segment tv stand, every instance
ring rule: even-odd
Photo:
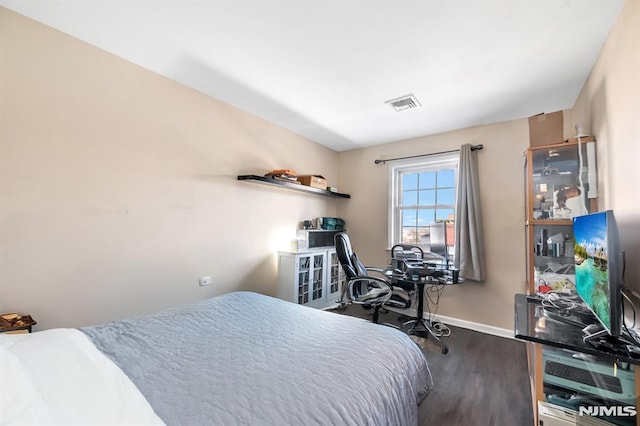
[[[640,359],[631,355],[627,349],[627,345],[615,338],[602,335],[597,340],[594,333],[585,341],[585,328],[589,329],[591,323],[598,323],[594,315],[590,321],[585,315],[580,322],[571,320],[569,317],[563,318],[562,314],[547,312],[539,304],[528,302],[526,294],[515,294],[515,338],[544,345],[561,348],[610,359],[614,361],[621,361],[633,364],[640,365]],[[558,320],[554,321],[548,321],[542,326],[541,321],[549,318]],[[591,333],[600,331],[596,330]]]
[[[556,406],[563,405],[554,396],[545,391],[556,385],[560,386],[558,392],[568,391],[565,393],[574,399],[599,394],[605,401],[605,405],[612,402],[607,395],[607,380],[616,375],[611,371],[625,372],[624,376],[630,379],[626,382],[625,395],[631,394],[631,403],[627,397],[624,403],[613,401],[613,405],[633,405],[637,409],[640,405],[640,348],[630,347],[621,340],[610,336],[597,323],[595,316],[590,317],[584,311],[578,315],[579,321],[567,320],[573,316],[569,310],[569,316],[554,310],[546,312],[540,303],[528,302],[526,294],[515,294],[515,338],[528,341],[527,350],[532,388],[534,411],[538,415],[537,411],[540,406]],[[566,371],[566,368],[550,371],[553,363],[557,367],[558,361],[570,369],[591,369],[592,373],[591,377],[604,377],[593,381],[590,392],[575,389],[584,389],[583,382],[558,375],[558,371]],[[632,424],[640,425],[640,416],[636,416]],[[566,386],[571,379],[576,386],[572,388]]]

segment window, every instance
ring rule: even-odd
[[[390,247],[396,244],[418,244],[428,251],[430,247],[429,225],[434,222],[446,222],[447,252],[453,253],[456,192],[459,154],[456,152],[431,156],[417,160],[400,163],[390,168],[390,190],[389,239]]]

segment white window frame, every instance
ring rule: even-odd
[[[400,174],[407,172],[412,172],[435,171],[443,169],[454,169],[455,181],[454,216],[456,209],[458,186],[459,152],[453,152],[433,155],[426,157],[395,162],[389,169],[389,197],[388,204],[389,208],[388,221],[388,245],[389,249],[394,245],[399,243],[402,233],[400,221],[400,197],[402,192]],[[423,246],[424,250],[429,248]]]

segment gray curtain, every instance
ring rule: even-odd
[[[454,266],[459,269],[460,275],[467,280],[484,281],[486,276],[485,267],[485,260],[479,185],[477,159],[478,151],[472,151],[470,144],[461,145],[460,154],[458,188],[455,227],[455,243]]]

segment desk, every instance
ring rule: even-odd
[[[515,337],[520,339],[555,347],[563,348],[604,358],[614,361],[623,361],[633,364],[640,365],[640,358],[630,356],[625,346],[612,340],[605,345],[597,345],[593,343],[583,342],[583,333],[581,327],[545,315],[544,309],[540,304],[528,302],[526,295],[518,293],[515,297]],[[597,322],[595,315],[590,322]]]
[[[635,404],[638,408],[638,395],[640,391],[640,368],[635,367],[640,364],[640,358],[631,356],[624,345],[612,339],[608,339],[605,345],[596,345],[595,343],[583,342],[583,332],[581,326],[547,316],[541,304],[529,302],[525,294],[516,294],[515,299],[515,337],[532,343],[527,348],[534,410],[536,422],[539,418],[538,403],[547,401],[544,390],[545,386],[545,366],[544,357],[547,351],[551,352],[555,348],[572,351],[575,357],[581,359],[587,359],[596,364],[622,365],[626,363],[635,376]],[[640,416],[636,416],[636,424],[640,424]],[[594,316],[591,321],[585,317],[586,322],[596,321]]]

